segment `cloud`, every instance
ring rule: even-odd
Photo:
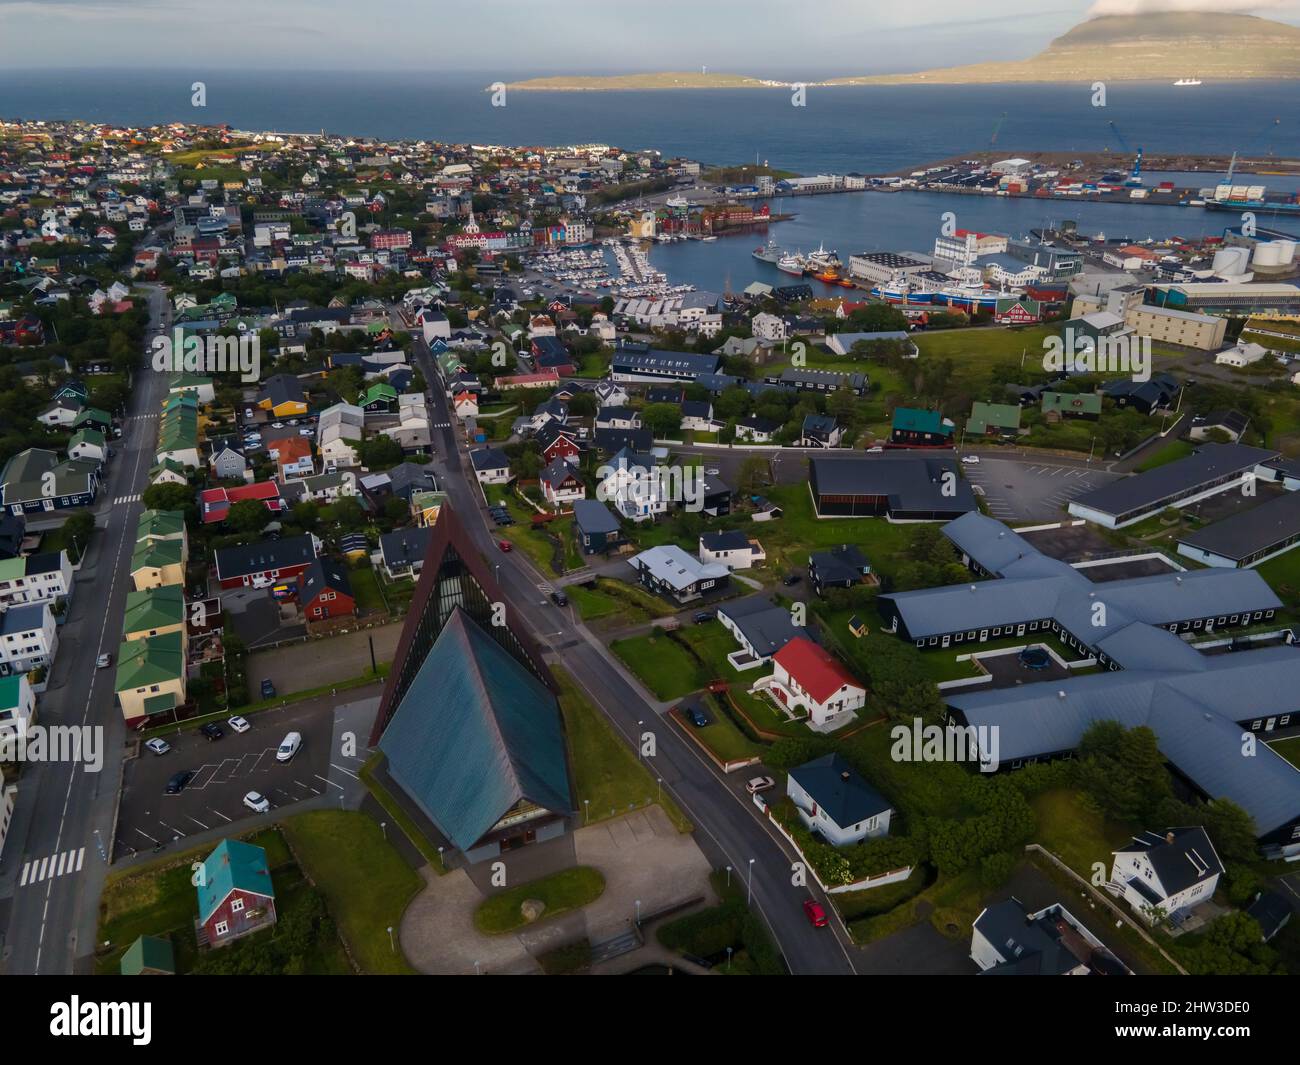
[[[1088,18],[1110,15],[1128,15],[1173,12],[1248,13],[1291,7],[1289,0],[1097,0],[1086,13]]]

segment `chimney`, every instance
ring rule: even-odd
[[[840,775],[841,780],[847,783],[850,779],[850,773],[847,771],[843,771]]]

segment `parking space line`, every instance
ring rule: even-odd
[[[206,831],[209,827],[209,826],[190,815],[187,815],[188,819],[199,825]]]
[[[217,810],[212,808],[209,808],[212,813],[224,819],[227,823],[231,823],[233,819],[229,817]]]
[[[319,779],[323,781],[328,785],[333,786],[342,791],[344,787],[332,781],[325,777],[323,777],[318,774],[313,774]]]
[[[330,766],[350,776],[354,779],[359,779],[357,774],[346,768],[333,763],[329,763]]]
[[[135,831],[146,838],[155,843],[159,843],[158,839],[140,829],[136,828]]]

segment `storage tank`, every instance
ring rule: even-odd
[[[1282,239],[1273,242],[1279,249],[1280,258],[1279,261],[1280,265],[1289,265],[1294,262],[1296,251],[1296,240]]]
[[[1212,265],[1214,273],[1227,276],[1242,273],[1246,270],[1249,259],[1249,252],[1246,248],[1234,246],[1222,248],[1215,253]]]
[[[1257,267],[1278,267],[1281,263],[1281,251],[1276,242],[1256,243],[1253,256],[1253,264]]]

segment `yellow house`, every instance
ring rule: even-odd
[[[184,704],[186,700],[186,672],[182,633],[168,634],[123,642],[119,647],[116,677],[116,692],[124,717],[128,722]]]
[[[143,540],[137,543],[131,564],[131,576],[136,592],[170,585],[183,585],[185,574],[185,557],[183,543],[177,540],[151,541]]]
[[[182,651],[186,650],[187,638],[185,620],[185,607],[182,584],[174,584],[128,592],[123,627],[123,641],[131,641],[179,632],[182,640]]]
[[[308,406],[301,384],[297,378],[290,374],[277,374],[267,379],[257,397],[258,405],[261,409],[269,411],[276,417],[291,417],[303,415],[308,412]]]

